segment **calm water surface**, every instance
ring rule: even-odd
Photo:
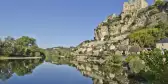
[[[135,77],[129,78],[127,73],[125,71],[122,66],[117,66],[105,65],[95,62],[84,62],[72,60],[64,59],[52,60],[45,62],[43,61],[45,60],[37,59],[32,59],[30,60],[0,60],[0,84],[152,84],[147,82],[148,80],[143,79],[137,76],[138,77]],[[155,81],[158,82],[154,84],[163,84],[159,81]],[[168,79],[166,78],[168,77],[164,76],[165,77],[164,81]],[[167,81],[165,84],[168,84]]]
[[[83,76],[76,68],[68,66],[69,65],[58,65],[45,62],[43,62],[39,64],[39,61],[33,60],[29,60],[19,61],[14,60],[10,61],[6,61],[0,62],[0,71],[1,69],[0,76],[0,80],[1,78],[0,84],[93,84],[92,79],[88,77]]]

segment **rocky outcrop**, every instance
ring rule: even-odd
[[[98,54],[102,52],[100,51],[111,50],[109,49],[113,50],[117,48],[119,44],[120,45],[129,45],[129,41],[128,36],[133,32],[139,30],[143,28],[154,27],[160,22],[166,23],[167,21],[168,23],[168,12],[167,7],[168,9],[168,3],[166,3],[166,4],[158,6],[155,6],[153,5],[146,8],[141,9],[138,11],[134,11],[133,13],[129,13],[126,15],[122,13],[119,15],[112,18],[106,20],[99,24],[97,28],[94,31],[95,36],[93,41],[86,41],[80,44],[77,48],[75,52],[76,53],[80,54],[81,53],[94,54]],[[111,49],[112,48],[114,49]]]
[[[104,41],[108,40],[116,42],[120,40],[124,40],[129,34],[135,30],[136,30],[143,27],[152,27],[158,24],[159,21],[166,22],[168,21],[168,16],[166,12],[164,12],[156,7],[154,6],[150,6],[147,8],[145,8],[138,11],[135,11],[132,15],[130,14],[126,15],[128,16],[122,17],[125,19],[121,19],[122,14],[117,17],[116,17],[111,20],[106,21],[108,22],[102,22],[97,28],[96,30],[95,28],[95,40],[98,41]]]

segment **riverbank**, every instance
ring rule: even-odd
[[[0,61],[1,60],[14,59],[41,59],[43,57],[0,57]]]

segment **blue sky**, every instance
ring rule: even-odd
[[[28,36],[36,38],[37,40],[38,45],[43,48],[59,46],[75,46],[82,42],[82,41],[87,40],[93,39],[94,35],[94,30],[100,22],[101,22],[109,15],[113,13],[115,13],[119,14],[121,11],[123,2],[128,1],[126,0],[1,0],[0,3],[0,35],[1,37],[8,36],[12,36],[17,38],[21,36]],[[148,0],[149,4],[150,4],[154,1],[152,0]]]

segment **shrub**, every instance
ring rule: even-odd
[[[156,42],[162,38],[164,37],[162,35],[163,33],[160,29],[156,28],[148,28],[146,29],[142,29],[134,32],[128,36],[128,37],[130,41],[130,43],[133,43],[131,44],[136,43],[139,45],[141,46],[139,47],[154,47]]]
[[[145,67],[147,70],[146,71],[141,73],[140,75],[147,79],[152,83],[150,84],[167,84],[168,80],[167,82],[168,68],[168,59],[167,61],[168,57],[168,53],[167,53],[168,51],[166,50],[164,51],[164,55],[161,50],[157,49],[154,49],[154,50],[147,53],[145,53],[141,55],[140,56],[141,59],[144,60],[146,66]],[[153,78],[154,79],[151,79],[151,75]],[[147,73],[149,76],[146,76]]]
[[[165,4],[164,1],[160,0],[157,0],[154,5],[155,6],[163,6]]]
[[[131,59],[129,63],[130,68],[132,72],[137,73],[138,73],[142,70],[144,70],[145,66],[145,62],[138,57],[135,57]]]
[[[149,16],[151,16],[157,13],[159,13],[159,10],[153,10],[149,12]]]
[[[133,59],[137,57],[138,56],[132,55],[129,56],[124,60],[128,63]]]
[[[104,72],[109,72],[107,74],[111,73],[120,74],[123,72],[122,64],[123,60],[122,56],[118,55],[112,55],[111,57],[110,55],[108,59],[107,57],[107,60],[102,64],[102,68]]]

